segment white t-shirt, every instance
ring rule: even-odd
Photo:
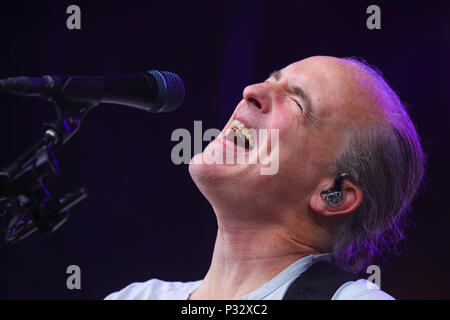
[[[104,300],[187,300],[189,295],[198,288],[202,280],[187,282],[170,282],[157,279],[152,279],[145,282],[133,283],[122,289],[107,296]],[[330,254],[320,254],[316,255],[309,255],[298,260],[289,266],[268,282],[259,288],[248,294],[239,298],[238,300],[281,300],[292,282],[312,265],[319,261],[329,261],[331,257]],[[332,300],[395,300],[392,296],[384,292],[372,282],[365,279],[358,279],[360,280],[345,282],[333,295]]]

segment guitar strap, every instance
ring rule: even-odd
[[[355,281],[359,278],[350,273],[346,272],[327,262],[318,262],[314,264],[303,273],[290,285],[283,298],[283,300],[330,300],[338,289],[345,283],[349,281]]]

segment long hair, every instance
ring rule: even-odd
[[[337,234],[332,253],[334,261],[337,265],[346,270],[354,273],[361,272],[377,255],[382,257],[389,252],[395,252],[399,244],[404,238],[404,228],[408,219],[409,207],[420,186],[424,173],[425,157],[415,127],[398,96],[390,87],[379,72],[362,61],[354,58],[344,58],[348,62],[353,64],[372,79],[387,100],[387,123],[379,123],[361,128],[351,127],[347,129],[345,142],[336,159],[335,168],[338,172],[347,172],[349,178],[362,190],[363,200],[359,208],[354,211]]]

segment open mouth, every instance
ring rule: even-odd
[[[235,146],[242,148],[246,151],[252,150],[254,146],[254,141],[249,129],[240,121],[236,119],[234,119],[231,124],[230,128],[231,128],[230,132],[227,135],[226,139],[234,143]]]

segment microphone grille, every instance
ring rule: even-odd
[[[161,99],[162,106],[155,112],[168,112],[176,109],[180,107],[183,102],[185,94],[185,89],[184,84],[180,77],[176,74],[172,72],[151,70],[147,73],[152,74],[156,79],[158,84],[158,94]]]

